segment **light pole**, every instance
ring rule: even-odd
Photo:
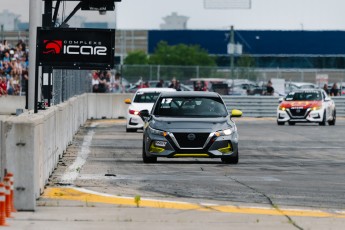
[[[231,78],[234,78],[234,55],[235,49],[234,34],[234,26],[231,26],[230,29],[230,45],[233,46],[233,52],[230,52],[230,60],[231,74]]]

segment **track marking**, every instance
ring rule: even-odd
[[[215,211],[227,213],[255,214],[258,215],[291,216],[308,217],[318,217],[341,218],[345,218],[345,213],[338,211],[336,213],[330,213],[318,210],[309,210],[287,209],[281,209],[278,211],[272,208],[256,207],[243,207],[227,205],[205,204],[159,200],[149,199],[141,199],[140,203],[140,207],[160,208],[184,210],[205,211]],[[134,197],[122,197],[100,193],[81,188],[67,187],[55,187],[47,188],[41,198],[79,201],[88,202],[110,204],[131,206],[135,206]]]
[[[80,150],[78,153],[77,157],[73,163],[73,164],[68,167],[62,176],[61,179],[60,183],[65,184],[73,184],[79,175],[80,171],[82,167],[86,162],[86,160],[90,152],[90,147],[92,139],[94,135],[95,131],[92,130],[87,133],[84,137],[82,145]],[[91,128],[93,125],[92,123]]]

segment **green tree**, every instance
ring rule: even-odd
[[[247,54],[243,54],[245,55],[240,56],[237,61],[237,66],[240,67],[255,67],[256,63],[255,64],[255,59],[251,56]]]
[[[243,54],[245,55],[240,56],[238,60],[237,61],[238,76],[241,78],[251,79],[252,80],[256,80],[257,74],[256,76],[255,67],[256,65],[255,60],[253,57],[247,54]]]
[[[165,41],[161,41],[158,45],[154,53],[150,56],[149,63],[157,65],[169,65],[192,66],[216,66],[215,59],[208,54],[207,51],[196,45],[189,45],[181,44],[170,46]]]
[[[124,60],[124,64],[129,65],[144,65],[148,64],[149,61],[148,56],[144,51],[138,50],[136,51],[129,52],[127,56]]]

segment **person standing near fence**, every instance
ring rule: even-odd
[[[334,83],[330,91],[330,96],[340,96],[339,90],[337,84],[338,83]]]
[[[269,80],[267,84],[266,95],[274,95],[274,90],[271,80]]]
[[[326,95],[330,95],[329,88],[328,90],[328,85],[326,84],[324,84],[323,90],[328,94]]]

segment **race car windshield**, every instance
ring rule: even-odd
[[[312,91],[308,92],[292,92],[287,95],[285,100],[288,101],[318,101],[322,100],[322,97],[320,92],[316,91]]]
[[[134,99],[134,102],[139,103],[155,103],[155,102],[157,99],[160,93],[158,92],[150,92],[146,93],[141,92],[137,93]]]
[[[168,98],[162,98],[157,102],[157,106],[155,108],[154,115],[158,116],[181,117],[223,117],[228,115],[227,111],[225,106],[220,98],[184,97],[172,97]]]

